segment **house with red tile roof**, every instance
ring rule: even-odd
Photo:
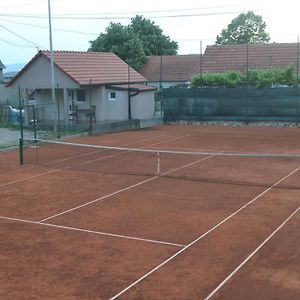
[[[74,121],[79,123],[87,120],[91,113],[95,121],[106,121],[127,120],[128,118],[139,119],[149,119],[153,117],[154,109],[154,94],[155,88],[144,85],[147,81],[143,76],[130,67],[114,53],[92,52],[62,51],[53,51],[54,63],[54,68],[56,92],[56,96],[60,109],[59,119],[66,125]],[[40,109],[38,117],[51,121],[54,119],[53,106],[51,99],[51,86],[50,55],[50,51],[39,51],[11,81],[6,85],[10,87],[16,87],[20,86],[22,90],[26,91],[26,102],[31,103],[34,96],[34,102]]]
[[[240,45],[213,45],[207,47],[203,59],[203,72],[215,72],[236,71],[244,73],[247,69],[258,69],[281,68],[285,68],[291,65],[297,66],[297,60],[299,60],[299,45],[296,43],[272,43],[268,44],[260,44]]]
[[[203,55],[198,54],[166,56],[153,56],[149,57],[147,62],[138,70],[152,85],[159,86],[160,81],[165,88],[176,85],[184,85],[188,83],[193,75],[196,75],[202,72],[209,72],[216,73],[228,71],[236,71],[244,73],[247,69],[285,68],[291,65],[299,66],[300,55],[299,52],[299,45],[296,43],[273,43],[269,44],[234,45],[212,45],[207,47]]]

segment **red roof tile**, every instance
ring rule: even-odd
[[[160,76],[162,76],[162,81],[175,81],[182,82],[190,80],[191,76],[199,73],[200,69],[200,64],[201,58],[200,54],[193,54],[191,55],[176,55],[162,56],[162,75],[161,72],[161,56],[150,56],[145,64],[143,64],[139,71],[147,80],[152,81],[160,81]]]
[[[248,46],[248,69],[283,68],[293,64],[297,67],[297,55],[298,47],[297,43],[274,43],[270,44],[252,44]],[[202,72],[213,72],[236,71],[245,72],[247,68],[247,45],[215,45],[207,47],[202,59]],[[176,82],[189,81],[192,76],[200,73],[200,66],[201,58],[200,54],[187,55],[162,56],[162,81]],[[140,68],[139,72],[150,81],[160,82],[161,74],[161,60],[160,56],[151,56],[145,64]]]
[[[114,53],[96,52],[59,51],[53,51],[54,60],[54,64],[80,85],[85,85],[90,84],[90,79],[93,84],[99,84],[128,83],[128,65],[116,55]],[[27,69],[37,59],[41,56],[43,56],[50,60],[50,51],[40,51],[18,74],[9,84],[9,85]],[[144,77],[134,70],[135,69],[130,68],[130,82],[143,82],[147,81]]]
[[[292,64],[297,65],[297,43],[273,43],[271,44],[252,44],[248,46],[248,68],[251,69],[284,68]],[[236,71],[245,72],[247,68],[247,45],[224,45],[220,46],[215,45],[207,47],[205,53],[203,61],[203,68],[205,72],[213,72]]]

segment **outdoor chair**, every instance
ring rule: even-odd
[[[94,105],[92,106],[91,106],[89,110],[86,114],[87,120],[90,120],[96,122],[96,106]]]

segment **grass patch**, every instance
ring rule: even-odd
[[[20,125],[18,124],[0,123],[0,128],[5,128],[15,130],[20,130]]]

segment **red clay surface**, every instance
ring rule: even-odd
[[[46,166],[30,165],[18,166],[18,152],[0,153],[0,299],[108,299],[120,293],[119,299],[204,299],[283,222],[300,206],[300,159],[221,157],[173,158],[161,156],[162,171],[171,172],[165,177],[96,173],[101,168],[118,167],[109,164],[108,153],[99,159],[98,153],[86,153],[82,156],[63,157],[64,161]],[[215,126],[159,126],[151,129],[72,139],[76,143],[179,150],[290,153],[298,153],[300,148],[300,130],[296,128],[219,127]],[[299,212],[228,282],[212,298],[219,299],[299,299]],[[131,166],[135,168],[134,161],[122,160],[122,155],[112,156],[122,171]],[[43,153],[43,161],[59,160],[59,152]],[[67,167],[86,162],[84,171],[74,170]],[[140,163],[146,171],[151,162],[140,159]]]
[[[0,176],[3,174],[14,171],[19,168],[19,155],[18,150],[6,151],[2,151],[4,150],[0,151],[0,167],[1,165],[0,172]]]
[[[145,280],[129,291],[124,295],[124,299],[157,299],[161,298],[176,299],[203,299],[231,272],[277,227],[299,206],[299,193],[283,193],[278,191],[271,192],[224,224],[217,230],[213,233],[205,237],[201,242],[197,243],[172,261],[159,271],[152,274]],[[283,195],[290,197],[288,203],[283,199]],[[292,251],[294,255],[300,250],[294,247]],[[300,241],[295,240],[295,245]],[[250,299],[257,299],[256,296]],[[294,259],[292,255],[289,259]]]
[[[254,299],[272,299],[276,300],[287,299],[300,299],[300,277],[299,273],[300,267],[300,254],[295,241],[299,240],[300,232],[300,214],[297,214],[269,243],[240,271],[238,276],[235,277],[224,286],[216,296],[215,299]]]
[[[36,225],[0,220],[0,247],[1,251],[0,268],[0,299],[107,299],[112,296],[116,290],[124,288],[138,277],[143,275],[146,271],[171,255],[177,250],[175,247],[114,238],[47,227]]]

